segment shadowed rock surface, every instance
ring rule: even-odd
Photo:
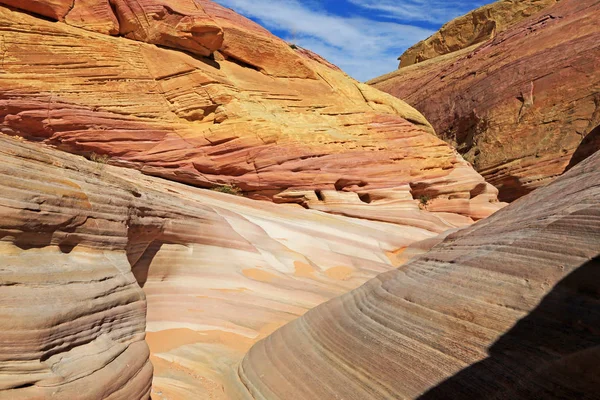
[[[600,15],[600,2],[593,0],[563,0],[555,5],[515,25],[479,46],[444,55],[391,73],[369,82],[375,87],[405,100],[423,113],[432,124],[439,137],[454,145],[463,156],[491,183],[500,189],[500,200],[511,201],[550,182],[566,170],[577,150],[578,155],[594,151],[579,148],[586,137],[600,125],[600,27],[597,22]]]
[[[486,183],[452,148],[436,137],[424,117],[405,103],[352,79],[321,58],[300,48],[296,51],[258,25],[210,1],[113,0],[111,9],[106,1],[77,1],[70,12],[64,2],[2,2],[26,9],[30,14],[0,6],[0,46],[2,57],[0,80],[0,132],[52,144],[63,150],[84,155],[107,155],[111,164],[137,168],[148,174],[201,187],[238,186],[249,197],[302,204],[307,207],[382,220],[393,210],[402,210],[423,196],[440,199],[431,211],[459,213],[464,221],[483,218],[499,208],[496,189]],[[106,12],[114,12],[120,25],[118,37],[93,31]],[[316,191],[340,192],[325,204]],[[76,24],[68,17],[82,4]],[[388,208],[377,212],[373,206],[383,204]],[[53,23],[36,15],[60,20]]]
[[[440,244],[396,270],[381,275],[355,290],[318,307],[253,346],[239,369],[240,377],[256,399],[378,399],[401,398],[442,399],[562,399],[566,398],[597,399],[600,387],[600,243],[600,153],[596,153],[551,184],[519,200],[487,219],[449,236]]]

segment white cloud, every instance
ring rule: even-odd
[[[432,31],[415,26],[391,22],[383,22],[360,17],[343,17],[327,13],[318,7],[318,2],[312,2],[293,0],[278,0],[275,6],[273,0],[215,0],[221,4],[231,8],[239,13],[259,20],[268,29],[288,32],[288,36],[284,38],[319,54],[338,66],[350,75],[359,80],[364,81],[394,70],[398,66],[397,58],[403,50],[432,34]]]
[[[481,5],[486,1],[478,0],[349,0],[351,3],[364,8],[379,12],[379,16],[384,17],[398,19],[402,21],[420,21],[438,24],[443,24],[457,17],[465,14]]]

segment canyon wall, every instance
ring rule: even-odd
[[[600,28],[597,23],[600,12],[600,3],[593,0],[563,0],[555,5],[517,24],[478,46],[437,57],[378,78],[370,82],[375,87],[403,99],[423,113],[432,124],[439,137],[452,144],[487,180],[499,189],[501,201],[511,201],[550,182],[581,159],[599,149],[597,137],[600,124],[600,71],[597,67],[600,63]]]

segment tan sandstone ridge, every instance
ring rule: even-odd
[[[30,13],[0,6],[0,46],[2,53],[0,80],[0,132],[51,144],[63,150],[94,157],[108,156],[110,164],[136,168],[145,173],[201,187],[238,186],[248,197],[301,204],[305,207],[397,223],[394,211],[412,207],[415,199],[423,199],[431,211],[451,213],[459,225],[482,218],[499,208],[496,189],[487,183],[450,147],[435,137],[427,120],[406,103],[352,79],[320,57],[301,49],[296,50],[254,23],[208,0],[130,0],[22,1],[0,0],[0,4],[18,7]]]
[[[533,15],[542,10],[555,4],[561,0],[501,0],[479,8],[446,24],[437,32],[430,37],[418,43],[410,48],[399,58],[400,62],[399,69],[447,54],[462,50],[494,38],[498,34],[506,30],[516,23]]]
[[[355,290],[318,307],[254,345],[240,366],[239,375],[255,399],[462,399],[597,399],[600,392],[600,151],[545,188],[539,189],[476,225],[448,236],[442,243],[398,269],[381,275]]]
[[[150,176],[137,171],[94,162],[42,145],[0,135],[0,400],[37,399],[148,399],[154,370],[152,399],[206,399],[249,398],[237,375],[237,365],[252,344],[321,303],[345,293],[434,244],[438,233],[453,227],[446,219],[421,209],[414,200],[413,209],[394,213],[404,223],[390,224],[328,214],[291,205],[278,205],[204,190]],[[425,244],[413,245],[418,240],[426,240]]]
[[[600,26],[597,22],[600,15],[600,2],[593,0],[562,0],[555,5],[511,27],[475,48],[468,48],[401,69],[369,82],[375,87],[403,99],[423,113],[432,124],[439,137],[454,145],[485,179],[500,189],[500,200],[511,201],[551,181],[582,159],[600,148]]]

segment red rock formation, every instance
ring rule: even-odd
[[[449,399],[597,399],[600,386],[600,152],[550,184],[519,200],[487,219],[449,236],[440,244],[396,270],[381,275],[356,290],[316,308],[254,345],[240,366],[239,375],[253,398],[270,399]]]
[[[547,183],[564,172],[575,152],[587,152],[578,148],[584,138],[600,125],[600,71],[597,67],[600,63],[600,28],[597,22],[600,12],[600,4],[593,0],[564,0],[556,5],[512,27],[479,47],[439,57],[408,67],[369,82],[377,88],[404,99],[424,114],[432,124],[440,137],[456,146],[461,154],[491,183],[500,189],[501,199],[509,201]]]
[[[438,203],[431,203],[432,211],[461,213],[463,224],[482,217],[499,208],[494,190],[451,148],[431,135],[432,130],[423,116],[399,100],[354,81],[322,59],[294,49],[259,26],[210,1],[116,0],[111,2],[119,22],[120,38],[81,30],[81,26],[94,30],[105,13],[86,7],[51,13],[27,2],[12,5],[65,22],[53,23],[0,6],[0,25],[3,55],[0,79],[0,131],[50,143],[68,152],[108,155],[112,164],[137,168],[148,174],[199,186],[236,185],[250,197],[315,206],[315,190],[349,192],[353,211],[364,217],[381,220],[384,214],[373,209],[382,202],[397,209],[411,208],[418,213],[419,197],[438,198]],[[69,16],[79,9],[76,27]],[[375,199],[368,204],[359,199]]]

